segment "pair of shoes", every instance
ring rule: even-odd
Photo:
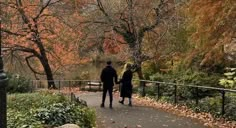
[[[130,106],[132,106],[132,103],[127,104]]]
[[[119,103],[124,104],[124,101],[119,101]]]
[[[111,103],[109,106],[110,110],[111,109],[113,108]]]
[[[104,104],[103,102],[100,106],[100,107],[104,108]]]

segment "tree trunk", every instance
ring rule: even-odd
[[[50,66],[46,57],[42,57],[40,60],[42,65],[44,69],[44,71],[46,75],[48,83],[48,89],[56,89],[56,88],[53,77],[52,71]]]
[[[36,39],[35,41],[38,46],[41,56],[40,55],[40,60],[45,72],[47,78],[48,84],[48,89],[56,89],[56,88],[53,77],[52,71],[50,66],[48,60],[45,49],[41,40],[39,37],[40,37],[38,31],[36,31],[35,34],[36,34],[35,39]],[[37,26],[36,27],[37,29]]]
[[[35,41],[34,41],[37,45],[39,49],[40,53],[41,57],[40,55],[40,60],[45,72],[47,78],[48,84],[48,89],[56,89],[56,88],[53,77],[52,71],[50,66],[48,60],[46,53],[46,51],[44,47],[43,43],[40,37],[39,31],[38,30],[37,21],[33,21],[35,22],[35,26],[33,26],[37,29],[32,31],[35,32],[34,35],[34,37]]]
[[[141,46],[141,42],[138,40],[136,40],[135,45],[132,50],[133,52],[133,56],[134,62],[137,66],[137,71],[136,69],[139,79],[144,79],[142,71],[142,57]]]

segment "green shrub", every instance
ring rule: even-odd
[[[236,102],[236,95],[234,94],[229,94],[227,97],[228,101],[225,106],[225,117],[229,118],[231,120],[236,120],[236,104],[235,106]]]
[[[30,80],[22,76],[18,75],[16,75],[8,74],[9,81],[8,85],[6,89],[7,89],[7,92],[12,93],[21,93],[30,92],[31,90],[30,84]]]
[[[200,112],[201,111],[204,112],[208,112],[218,117],[219,116],[221,116],[222,102],[222,97],[220,96],[216,96],[218,97],[207,97],[199,101],[199,105],[197,107],[195,106],[192,108],[198,108]],[[227,95],[225,101],[225,112],[224,117],[225,117],[231,120],[236,120],[236,105],[235,107],[236,101],[236,97],[232,95]]]
[[[207,97],[203,99],[202,98],[199,102],[199,107],[200,111],[204,112],[208,112],[214,114],[212,115],[219,116],[221,113],[221,97],[219,96],[217,97]]]
[[[10,128],[43,128],[43,127],[42,123],[32,116],[34,114],[31,112],[23,112],[17,111],[13,109],[8,109],[7,114],[8,114],[7,117],[7,127]]]
[[[208,86],[219,87],[218,84],[219,76],[218,74],[212,75],[208,75],[207,73],[198,71],[193,71],[189,69],[190,70],[181,71],[183,70],[172,72],[174,73],[168,74],[164,74],[156,73],[151,76],[150,77],[151,80],[155,81],[166,82],[170,82],[183,84],[188,85],[188,84],[202,86]],[[177,91],[179,98],[186,99],[190,98],[191,99],[195,98],[196,96],[196,89],[191,87],[182,86],[178,86]],[[198,92],[199,98],[203,98],[207,96],[213,96],[215,95],[215,91],[213,91],[205,89],[199,89]],[[169,93],[166,95],[171,95],[174,93],[171,90],[175,89],[169,85],[163,85],[162,84],[160,93]]]
[[[162,82],[166,80],[168,77],[167,75],[161,74],[157,72],[157,73],[154,74],[150,76],[150,80],[154,81],[158,81]]]
[[[147,96],[156,97],[157,95],[157,90],[156,86],[152,86],[150,87],[146,87],[145,92],[146,90]]]
[[[197,70],[180,68],[175,70],[169,73],[163,74],[158,72],[154,74],[148,74],[150,79],[150,80],[164,82],[170,82],[188,85],[208,86],[213,87],[222,87],[222,86],[230,88],[235,88],[235,84],[234,80],[235,80],[236,68],[229,68],[225,74],[225,78],[220,80],[220,74],[209,73]],[[219,91],[215,90],[198,88],[198,95],[199,103],[196,107],[196,88],[185,86],[177,86],[177,97],[178,103],[186,105],[191,108],[197,112],[207,112],[211,113],[216,116],[221,116],[222,101],[222,97],[220,95]],[[225,107],[225,112],[224,116],[232,120],[236,120],[236,99],[235,95],[226,92]],[[174,98],[174,87],[170,85],[160,84],[160,93],[161,97],[159,101],[169,102],[173,102]],[[150,97],[155,99],[157,94],[157,90],[155,86],[146,88],[146,95]]]
[[[79,125],[81,128],[91,128],[95,127],[96,123],[94,122],[96,122],[96,118],[95,111],[91,109],[84,107],[81,109],[81,117],[84,117],[79,119],[80,120]]]
[[[36,112],[35,117],[39,120],[45,124],[52,126],[59,126],[68,123],[72,123],[80,125],[82,127],[88,128],[92,128],[94,125],[95,124],[91,121],[94,121],[93,117],[96,115],[90,116],[86,114],[92,114],[90,113],[89,113],[88,109],[85,109],[75,104],[67,103],[55,103],[57,104],[53,104],[45,108],[38,109]]]
[[[62,94],[56,93],[53,94],[49,92],[39,92],[35,93],[29,93],[17,94],[13,94],[9,96],[8,97],[8,108],[11,108],[18,111],[28,111],[30,107],[31,108],[37,108],[44,107],[44,108],[51,104],[65,102],[69,102]]]
[[[211,74],[211,75],[205,72],[200,71],[196,71],[189,69],[185,70],[178,71],[178,70],[173,73],[173,75],[171,75],[171,79],[173,79],[177,82],[187,84],[192,84],[202,86],[208,86],[219,87],[218,85],[218,81],[220,77],[220,75],[218,74]]]
[[[219,84],[223,86],[223,87],[230,88],[236,88],[236,68],[227,68],[226,70],[228,71],[225,73],[224,74],[225,77],[220,79],[219,82]]]
[[[8,122],[8,128],[42,128],[46,126],[50,127],[54,126],[58,126],[63,124],[66,123],[74,123],[79,125],[80,127],[85,128],[91,128],[95,126],[95,112],[92,110],[77,103],[76,104],[71,102],[67,98],[62,95],[57,93],[43,92],[37,92],[39,93],[23,94],[16,94],[8,96],[8,116],[7,114]]]
[[[173,98],[168,96],[163,96],[158,100],[161,102],[170,102],[168,103],[173,102]]]
[[[153,62],[147,62],[143,64],[143,71],[144,79],[150,79],[150,75],[151,77],[153,73],[154,74],[160,70],[157,68],[161,67]]]

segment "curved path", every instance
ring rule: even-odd
[[[125,105],[119,104],[118,101],[118,97],[114,96],[113,107],[114,108],[110,110],[108,100],[109,102],[109,98],[107,95],[105,106],[105,108],[100,108],[101,99],[102,93],[100,92],[87,92],[89,93],[80,94],[76,95],[81,99],[87,101],[88,106],[95,109],[96,110],[98,127],[96,128],[207,128],[198,122],[188,118],[184,117],[177,116],[166,112],[148,107],[143,107],[135,105],[135,104],[131,107],[128,106],[126,101]]]

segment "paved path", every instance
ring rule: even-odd
[[[98,123],[99,126],[96,128],[206,128],[206,127],[199,123],[190,119],[185,117],[181,117],[159,110],[148,107],[144,107],[138,106],[134,104],[133,107],[129,107],[127,104],[128,101],[126,101],[125,105],[119,104],[118,101],[118,97],[114,97],[113,105],[113,109],[111,109],[110,110],[108,100],[109,102],[109,97],[107,96],[105,107],[106,108],[100,108],[101,98],[102,94],[99,92],[94,93],[90,92],[92,93],[80,94],[78,95],[80,99],[87,101],[88,106],[94,108],[96,111]]]

